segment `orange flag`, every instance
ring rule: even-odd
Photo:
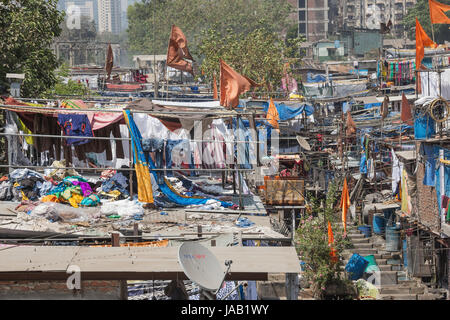
[[[218,100],[218,93],[216,81],[216,77],[214,73],[213,75],[213,98],[214,100]]]
[[[350,136],[355,133],[356,133],[356,125],[351,116],[350,112],[348,111],[347,110],[346,128],[346,136]]]
[[[450,24],[450,19],[445,13],[445,12],[450,10],[450,5],[443,4],[438,2],[434,0],[429,0],[430,17],[432,25],[433,24]]]
[[[271,98],[266,118],[273,128],[278,129],[279,129],[279,125],[278,123],[279,119],[279,115],[275,105],[272,99],[273,98]]]
[[[253,87],[258,86],[254,81],[238,73],[229,66],[222,60],[220,60],[220,105],[228,109],[233,109],[239,105],[239,96],[249,90]]]
[[[344,229],[344,232],[346,232],[346,228],[347,214],[348,209],[350,205],[350,203],[347,181],[345,177],[343,188],[341,197],[340,208],[342,208],[342,221]]]
[[[332,223],[328,222],[328,244],[329,244],[331,248],[330,251],[330,255],[332,259],[333,262],[336,262],[337,260],[336,249],[333,247],[332,246],[334,243],[334,237],[332,229],[331,224]]]
[[[193,71],[192,64],[183,59],[188,59],[194,61],[188,49],[187,45],[187,41],[185,36],[181,29],[172,24],[171,35],[169,41],[167,56],[167,66],[172,67],[179,70],[188,72],[194,75]]]
[[[413,120],[411,110],[411,108],[407,99],[404,93],[402,93],[401,113],[401,120],[405,123],[411,126],[413,125]]]
[[[105,69],[107,73],[107,78],[109,81],[113,66],[113,53],[112,49],[111,44],[108,45],[106,61],[105,65]]]
[[[424,47],[432,47],[436,48],[437,44],[432,41],[428,36],[420,24],[417,18],[416,19],[416,70],[420,70],[421,68],[421,62],[424,56]]]

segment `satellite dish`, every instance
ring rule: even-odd
[[[216,292],[220,289],[227,273],[228,273],[231,262],[226,260],[225,264],[229,267],[225,272],[224,270],[219,262],[210,250],[198,243],[194,242],[185,242],[179,247],[178,258],[184,272],[188,278],[199,285],[202,289]]]
[[[311,149],[310,145],[309,144],[306,140],[306,139],[300,136],[297,136],[296,138],[300,146],[304,149],[308,151],[312,150]]]

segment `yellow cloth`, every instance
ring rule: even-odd
[[[135,169],[137,178],[138,186],[138,201],[148,203],[154,203],[152,187],[150,173],[148,166],[141,161],[138,156],[137,151],[137,147],[138,146],[134,145],[134,158],[136,162],[135,165]],[[130,127],[129,120],[126,112],[123,110],[124,117],[131,134],[132,131]],[[131,143],[134,143],[133,138]]]
[[[342,221],[344,229],[344,232],[346,232],[346,228],[347,214],[348,209],[350,205],[350,201],[349,196],[348,187],[346,178],[345,177],[344,184],[342,191],[340,206],[341,209],[342,207]]]
[[[72,197],[68,199],[69,203],[75,208],[78,208],[84,197],[82,195],[76,194],[72,194]]]
[[[59,202],[59,199],[54,195],[47,195],[40,199],[41,202]]]
[[[19,124],[18,129],[24,133],[25,134],[33,134],[32,131],[27,128],[20,118],[18,120]],[[24,136],[25,140],[28,145],[33,145],[34,141],[32,136]]]
[[[407,180],[408,182],[408,177],[406,172],[404,168],[402,172],[401,183],[401,201],[402,205],[401,206],[401,210],[402,212],[407,214],[411,214],[412,207],[411,203],[411,199],[408,194],[408,185]]]

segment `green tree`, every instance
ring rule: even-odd
[[[201,32],[207,30],[215,24],[215,29],[222,33],[230,28],[236,33],[249,33],[259,27],[262,20],[264,28],[272,32],[280,32],[287,29],[291,23],[288,19],[288,15],[294,9],[287,1],[279,0],[144,0],[128,7],[127,13],[129,23],[128,30],[130,48],[133,52],[143,54],[163,54],[167,52],[168,41],[172,24],[175,24],[183,30],[189,42],[189,50],[194,53],[201,40]]]
[[[60,24],[63,20],[64,14],[56,9],[57,0],[2,0],[0,6],[0,84],[4,86],[8,86],[5,78],[6,73],[25,73],[25,79],[22,86],[22,95],[30,97],[37,96],[42,92],[56,83],[56,78],[53,70],[58,66],[56,58],[51,48],[54,39],[61,33]]]
[[[421,25],[429,37],[432,38],[432,32],[428,0],[418,0],[415,6],[409,10],[403,21],[405,27],[408,32],[408,36],[410,40],[415,40],[415,18],[417,17]],[[436,43],[444,43],[444,41],[450,41],[449,25],[443,24],[434,24],[434,38]],[[446,4],[450,4],[450,0],[439,0],[439,2]],[[450,16],[450,13],[447,12],[447,15]]]
[[[288,43],[292,46],[296,45],[297,49],[293,50],[287,47],[285,42],[274,32],[269,31],[263,28],[258,28],[247,34],[243,33],[235,33],[231,28],[223,33],[214,28],[201,32],[202,40],[197,51],[199,56],[202,58],[201,68],[207,79],[210,81],[215,73],[217,77],[220,73],[220,58],[228,64],[238,72],[250,78],[259,83],[264,82],[264,86],[259,90],[270,91],[280,86],[284,65],[286,61],[285,55],[288,51],[291,57],[298,58],[299,54],[298,45],[302,39],[290,39]]]
[[[328,221],[333,225],[334,241],[333,247],[338,258],[342,255],[342,251],[350,246],[349,240],[343,236],[343,229],[340,225],[338,215],[335,209],[339,195],[338,188],[339,182],[336,178],[329,186],[326,199],[321,206],[319,200],[308,193],[309,203],[307,214],[300,221],[298,229],[296,231],[296,245],[300,258],[305,264],[304,275],[314,289],[317,298],[322,298],[329,294],[327,290],[334,286],[344,288],[351,287],[351,283],[342,277],[341,270],[342,264],[342,260],[333,261],[330,256],[331,247],[328,243]]]
[[[55,73],[57,81],[52,87],[43,92],[41,96],[48,99],[51,98],[55,98],[58,96],[86,96],[90,94],[90,91],[83,83],[79,83],[73,80],[69,79],[65,83],[64,78],[68,78],[70,72],[69,67],[65,62],[60,67]]]

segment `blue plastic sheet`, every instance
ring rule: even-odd
[[[326,81],[326,75],[322,74],[314,74],[310,72],[308,72],[307,75],[307,83],[311,83],[324,82]]]
[[[294,106],[290,106],[280,103],[278,103],[274,102],[276,108],[278,112],[279,118],[280,121],[284,121],[292,119],[301,114],[305,111],[307,117],[314,113],[314,107],[310,105],[304,104],[297,104]],[[263,106],[264,108],[264,112],[267,112],[269,107],[269,102],[265,102]]]

